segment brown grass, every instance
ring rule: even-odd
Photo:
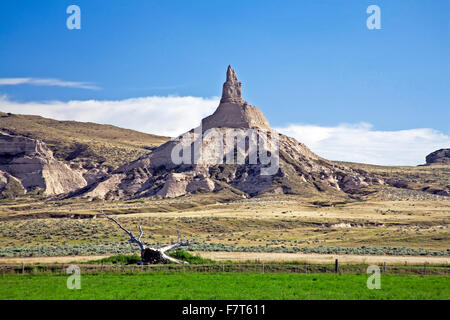
[[[27,202],[16,204],[7,202],[0,206],[0,246],[38,245],[58,245],[64,242],[71,244],[85,243],[100,244],[106,241],[116,241],[127,240],[126,235],[110,222],[98,215],[102,209],[107,213],[115,216],[125,225],[136,231],[140,222],[144,227],[144,239],[150,243],[166,243],[177,240],[177,230],[193,241],[204,243],[222,243],[235,246],[266,245],[293,247],[339,246],[344,247],[379,246],[422,248],[430,250],[444,250],[450,248],[450,236],[448,227],[450,214],[450,201],[360,201],[332,207],[319,207],[304,199],[289,197],[277,199],[257,199],[227,203],[207,204],[189,197],[186,198],[136,202],[94,203],[79,201],[48,203]],[[89,219],[77,219],[85,217]]]
[[[382,264],[385,262],[389,265],[424,265],[424,263],[432,265],[442,265],[450,263],[450,258],[446,257],[409,256],[397,256],[375,255],[347,255],[325,254],[312,254],[290,253],[268,253],[246,252],[196,252],[193,254],[199,254],[203,258],[212,259],[218,261],[228,261],[228,260],[236,262],[254,261],[263,262],[300,262],[314,264],[333,264],[337,258],[340,264],[365,264],[369,265],[374,264]]]
[[[429,265],[450,265],[450,257],[407,256],[366,255],[347,255],[325,254],[278,253],[239,252],[190,252],[195,255],[199,255],[203,258],[211,259],[219,262],[223,261],[244,262],[271,262],[275,263],[294,262],[299,262],[313,264],[333,264],[337,258],[340,264],[364,264],[368,265],[375,264],[383,264],[385,261],[387,265],[424,265],[425,263]],[[43,264],[85,262],[105,258],[112,255],[94,255],[90,256],[68,256],[46,257],[28,257],[0,258],[0,264],[18,264],[23,263],[28,264],[45,263]]]

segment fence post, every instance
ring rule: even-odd
[[[25,270],[24,266],[24,262],[22,262],[22,274],[24,274],[24,268]]]
[[[386,262],[384,262],[383,267],[383,272],[386,273]]]
[[[101,267],[101,271],[103,274],[104,266],[104,262],[102,262]]]
[[[265,269],[264,271],[265,266],[263,262],[262,264],[262,271],[263,275],[264,273]]]
[[[222,272],[225,272],[225,267],[223,262],[222,265]]]
[[[61,267],[61,273],[64,274],[65,264],[63,263]]]
[[[185,264],[184,260],[182,264],[183,266],[183,272],[185,272]]]
[[[335,273],[338,273],[339,271],[339,266],[338,259],[335,259]]]

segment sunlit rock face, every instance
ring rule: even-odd
[[[232,128],[256,128],[268,130],[270,129],[269,123],[257,106],[252,106],[242,99],[241,92],[242,83],[237,80],[236,72],[229,65],[227,72],[226,81],[223,86],[222,97],[219,105],[215,112],[211,116],[207,117],[202,120],[202,127],[204,131],[213,128],[221,128],[225,127]]]
[[[52,152],[42,141],[21,136],[10,135],[5,133],[0,133],[0,170],[8,174],[8,181],[20,183],[20,188],[27,192],[40,189],[44,195],[54,195],[67,193],[82,187],[86,186],[86,182],[81,173],[72,169],[66,164],[55,159]]]

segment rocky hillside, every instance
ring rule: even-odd
[[[241,85],[233,69],[229,66],[220,104],[214,114],[202,120],[202,125],[178,137],[184,141],[191,141],[181,153],[201,147],[202,154],[196,159],[195,152],[178,165],[173,160],[173,153],[177,154],[180,142],[175,140],[167,142],[139,159],[123,166],[92,184],[70,195],[89,198],[114,199],[150,197],[174,197],[201,192],[215,192],[226,189],[244,197],[250,197],[267,194],[295,194],[307,196],[325,194],[346,196],[371,192],[372,186],[381,185],[384,181],[362,170],[355,170],[343,165],[321,158],[293,138],[281,135],[270,129],[269,123],[260,110],[244,101],[241,96]],[[267,142],[257,148],[264,148],[257,153],[249,147],[251,141],[246,139],[240,155],[244,161],[230,163],[225,159],[216,159],[211,162],[211,154],[205,155],[204,150],[213,150],[219,146],[223,156],[233,152],[233,158],[238,153],[235,139],[229,140],[217,140],[206,138],[210,132],[222,137],[226,136],[230,129],[237,129],[244,133],[253,128],[253,136],[246,138]],[[279,137],[278,143],[279,157],[271,159],[278,162],[277,170],[267,176],[262,172],[272,165],[263,161],[262,154],[273,154],[276,135]]]
[[[450,165],[443,164],[439,165],[403,166],[381,166],[357,163],[341,162],[342,164],[355,170],[363,170],[369,173],[373,176],[385,181],[386,185],[404,191],[414,191],[418,198],[425,199],[433,199],[428,196],[431,195],[450,197]],[[396,191],[392,189],[390,192],[396,193]],[[401,198],[411,198],[410,196],[402,197]]]
[[[147,153],[157,146],[169,140],[169,138],[120,128],[114,126],[72,121],[59,121],[38,116],[11,114],[0,112],[0,130],[11,135],[21,136],[43,141],[52,152],[55,159],[69,163],[71,167],[91,172],[93,177],[99,177],[114,170],[124,163],[132,161]]]
[[[426,163],[429,164],[450,164],[450,149],[441,149],[436,151],[435,151],[426,156]]]

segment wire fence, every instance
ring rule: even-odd
[[[268,263],[248,263],[244,264],[234,263],[216,263],[214,264],[172,264],[150,265],[114,265],[92,264],[76,264],[80,269],[83,274],[124,273],[129,274],[152,273],[178,273],[182,272],[201,273],[297,273],[301,274],[318,273],[353,274],[362,274],[367,272],[368,265],[340,265],[336,263],[332,265],[304,264]],[[379,266],[381,273],[388,274],[406,274],[429,275],[450,275],[450,266],[434,266],[425,264],[421,266],[403,266],[383,264]],[[65,274],[69,264],[52,264],[38,265],[17,264],[13,265],[0,265],[0,272],[3,274],[33,274],[48,273]]]

